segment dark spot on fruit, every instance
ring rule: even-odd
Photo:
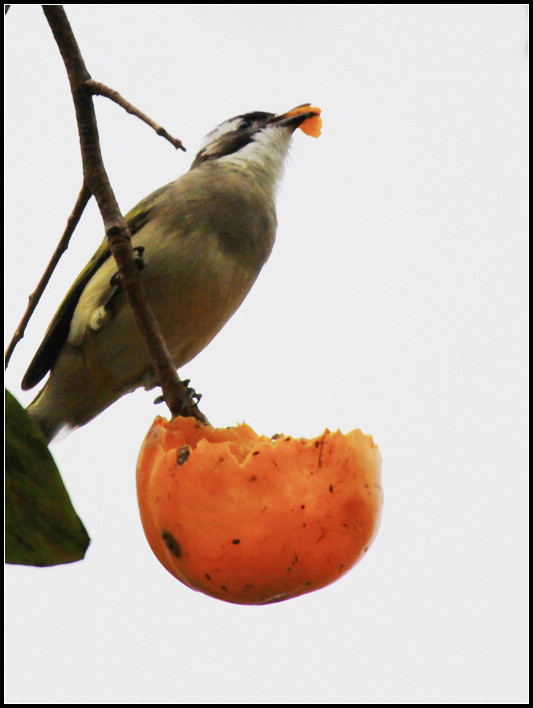
[[[190,455],[190,449],[188,445],[184,445],[178,450],[177,457],[177,462],[178,466],[180,466],[184,464],[188,459]]]
[[[236,545],[239,544],[240,544],[240,539],[234,539],[233,541],[232,539],[232,544]]]
[[[331,483],[329,486],[329,490],[332,494],[333,492],[333,486]]]
[[[259,455],[260,453],[260,451],[255,451],[251,454],[254,456]]]
[[[206,579],[210,581],[211,579],[211,578],[210,574],[206,573],[205,574]]]
[[[220,586],[223,591],[227,593],[228,591],[227,587],[224,585],[222,585]]]
[[[180,558],[182,554],[181,548],[179,544],[171,533],[167,531],[161,531],[161,537],[167,548],[172,554],[178,558]]]
[[[320,469],[322,468],[322,459],[323,451],[324,439],[324,435],[320,440],[316,446],[320,448],[319,451],[317,468]]]

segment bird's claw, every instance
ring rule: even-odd
[[[202,394],[197,393],[193,388],[189,386],[190,382],[190,379],[187,379],[182,382],[186,388],[186,396],[180,411],[180,415],[185,414],[191,407],[197,406],[202,397]]]
[[[143,258],[143,254],[145,250],[145,246],[137,246],[132,249],[137,255],[134,256],[134,261],[138,267],[139,271],[143,270],[147,264]],[[120,285],[119,271],[114,273],[109,282],[110,286],[117,289]]]
[[[182,381],[182,382],[185,387],[185,397],[178,414],[179,416],[185,415],[195,406],[197,406],[203,395],[198,393],[190,386],[190,379],[187,379]],[[160,395],[154,400],[154,404],[165,402],[164,396]]]

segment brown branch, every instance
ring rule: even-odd
[[[76,203],[72,212],[67,221],[67,225],[59,242],[45,271],[34,292],[29,296],[27,308],[21,320],[5,353],[5,367],[7,368],[12,354],[18,342],[23,338],[26,327],[54,271],[63,253],[67,250],[70,239],[78,223],[91,196],[90,192],[83,183]]]
[[[159,135],[168,140],[176,149],[187,150],[179,139],[172,137],[163,127],[159,125],[121,96],[118,92],[103,84],[92,79],[87,80],[85,84],[88,90],[94,95],[98,95],[106,97],[116,103],[123,108],[129,113],[137,117],[149,126]]]
[[[158,325],[145,297],[143,284],[131,245],[131,236],[126,223],[121,213],[104,167],[100,148],[97,124],[91,92],[87,88],[87,82],[91,79],[63,7],[59,5],[43,5],[43,10],[50,26],[64,62],[71,88],[78,127],[85,185],[95,198],[102,216],[111,251],[117,263],[120,279],[148,348],[154,368],[166,402],[173,416],[182,415],[193,415],[203,423],[209,422],[191,400],[186,384],[179,379]]]

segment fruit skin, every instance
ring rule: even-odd
[[[310,440],[281,436],[274,440],[258,435],[244,424],[226,430],[199,426],[193,418],[178,418],[170,422],[157,417],[143,444],[137,466],[137,491],[142,524],[151,549],[167,570],[189,587],[220,599],[239,604],[263,604],[288,599],[320,588],[339,578],[365,554],[377,531],[382,508],[381,461],[379,450],[370,437],[356,430],[346,435],[326,430],[320,437]]]

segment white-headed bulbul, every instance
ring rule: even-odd
[[[176,368],[185,365],[209,343],[242,303],[270,254],[276,233],[275,196],[294,129],[320,112],[306,104],[281,115],[255,111],[226,120],[208,134],[189,171],[174,182],[153,192],[126,215],[134,249],[142,246],[145,265],[142,275],[146,296],[156,318]],[[63,427],[83,426],[127,392],[144,385],[147,389],[156,385],[149,355],[124,293],[113,277],[117,269],[105,239],[65,297],[22,381],[23,390],[36,386],[49,371],[48,381],[27,409],[49,442]]]

